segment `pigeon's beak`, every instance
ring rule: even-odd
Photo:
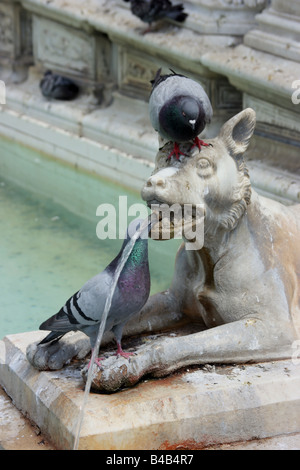
[[[194,118],[193,120],[189,120],[189,124],[190,123],[192,128],[194,129],[196,121]]]

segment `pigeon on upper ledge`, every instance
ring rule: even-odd
[[[59,100],[63,100],[68,101],[73,99],[77,96],[79,92],[79,88],[73,81],[68,78],[52,73],[53,72],[49,70],[45,72],[44,76],[40,82],[40,88],[43,95],[47,98],[53,98]]]
[[[108,313],[104,331],[113,331],[117,342],[117,354],[128,358],[133,353],[127,353],[122,350],[121,341],[124,326],[132,316],[138,313],[144,306],[149,296],[150,290],[150,276],[148,258],[148,234],[150,223],[145,228],[142,220],[136,219],[129,224],[123,245],[118,255],[103,271],[87,281],[81,289],[72,296],[58,312],[40,325],[39,329],[52,331],[38,344],[41,345],[57,341],[69,331],[81,331],[89,336],[92,350],[95,346],[101,321],[105,306],[107,297],[110,291],[114,276],[125,248],[138,230],[142,230],[135,242],[128,258],[121,272],[113,295],[110,309]],[[96,363],[100,366],[100,360],[96,359]]]
[[[140,18],[143,22],[148,23],[149,27],[145,32],[151,31],[151,24],[156,21],[168,18],[178,22],[184,22],[188,14],[184,10],[184,6],[181,4],[172,5],[171,0],[123,0],[126,2],[130,1],[130,5],[132,14]]]
[[[161,69],[159,69],[152,83],[152,89],[149,101],[149,105],[150,119],[153,127],[161,136],[169,142],[174,142],[174,150],[169,154],[168,159],[174,155],[178,160],[180,156],[185,154],[180,151],[179,143],[193,142],[192,148],[196,146],[201,150],[201,146],[206,146],[212,144],[207,144],[197,137],[211,121],[213,113],[212,107],[209,99],[205,91],[201,85],[193,80],[188,78],[183,75],[178,74],[171,70],[172,73],[167,75],[161,75]]]

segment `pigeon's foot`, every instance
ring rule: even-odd
[[[140,32],[142,33],[139,34],[144,35],[145,35],[149,33],[154,31],[150,25],[144,30]]]
[[[122,348],[121,344],[118,344],[118,346],[116,354],[117,356],[121,356],[128,359],[130,357],[133,355],[134,355],[134,353],[128,352],[124,352]]]
[[[154,23],[149,23],[147,28],[144,30],[142,30],[140,34],[143,35],[145,35],[149,33],[153,33],[158,32],[161,28],[162,24],[163,26],[163,21],[157,21],[153,24]]]
[[[95,358],[94,362],[100,369],[102,366],[102,365],[101,361],[105,359],[103,357],[101,358]],[[87,367],[89,371],[90,365],[91,367],[92,358],[91,358],[89,362]]]
[[[191,148],[192,149],[196,147],[198,147],[198,148],[200,151],[202,146],[206,147],[208,146],[212,146],[212,144],[210,143],[206,143],[202,140],[197,137],[193,140],[194,143]]]
[[[134,355],[135,354],[131,352],[127,352],[121,351],[123,352],[120,352],[115,355],[120,356],[121,356],[128,359],[130,357]]]
[[[176,159],[179,160],[180,156],[181,155],[185,156],[187,155],[182,152],[181,153],[179,145],[176,141],[174,144],[174,147],[171,153],[168,155],[167,160],[170,160],[173,155],[175,155]]]

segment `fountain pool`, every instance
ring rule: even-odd
[[[0,321],[0,339],[8,334],[37,330],[41,322],[58,311],[65,301],[91,277],[105,268],[119,250],[123,240],[100,240],[96,234],[96,228],[100,218],[96,216],[96,209],[102,202],[114,205],[118,211],[119,195],[126,196],[128,205],[142,202],[138,193],[77,169],[11,141],[4,139],[0,141],[0,274],[1,292]],[[160,291],[169,286],[173,270],[174,258],[180,240],[173,240],[166,243],[149,242],[149,255],[151,275],[151,294]]]

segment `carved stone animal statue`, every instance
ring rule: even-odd
[[[136,383],[145,375],[164,376],[182,367],[194,364],[219,363],[242,363],[291,358],[293,353],[293,342],[300,337],[300,205],[287,206],[260,196],[251,189],[250,180],[243,157],[255,128],[255,112],[249,107],[224,124],[218,136],[207,141],[213,145],[197,151],[179,161],[166,159],[171,144],[167,144],[158,152],[155,170],[142,189],[142,198],[150,203],[204,205],[204,241],[195,249],[187,249],[187,239],[183,242],[177,254],[173,280],[169,289],[150,297],[142,312],[128,324],[127,334],[166,328],[188,321],[197,322],[199,326],[196,333],[174,336],[161,336],[142,345],[129,361],[123,358],[107,358],[102,362],[103,370],[97,370],[97,388],[113,391]]]

